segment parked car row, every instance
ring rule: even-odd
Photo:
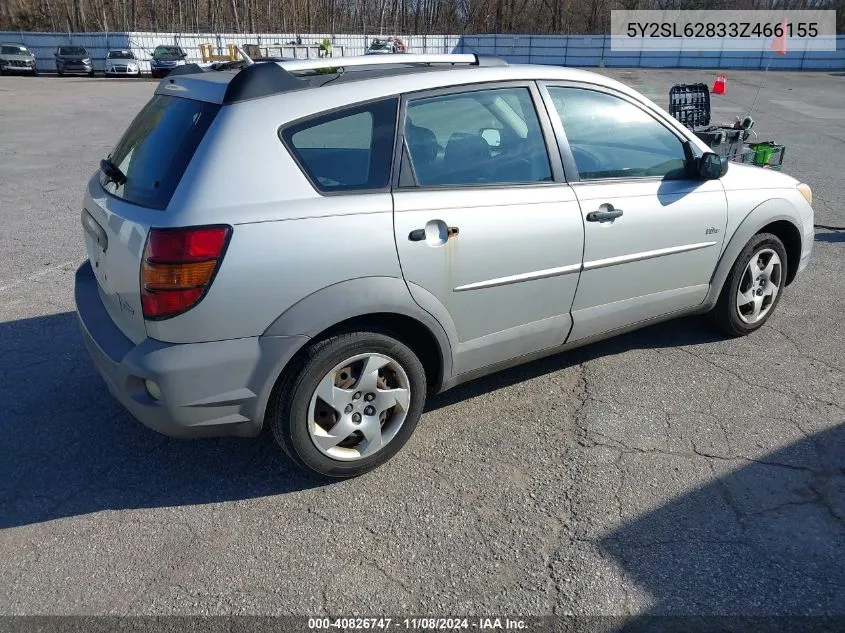
[[[56,72],[60,76],[71,74],[82,74],[94,77],[95,72],[91,56],[85,47],[74,45],[58,46],[54,55]],[[16,43],[1,43],[0,48],[0,74],[12,73],[38,75],[35,56],[25,45]],[[104,73],[106,77],[129,76],[141,76],[141,62],[132,50],[127,48],[110,49],[105,57]],[[173,68],[186,64],[187,54],[180,46],[160,45],[155,48],[149,61],[152,77],[157,78],[165,77]]]

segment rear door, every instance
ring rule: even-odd
[[[698,305],[704,300],[721,248],[727,217],[726,197],[721,181],[692,178],[687,168],[689,160],[681,136],[654,113],[627,96],[592,86],[547,84],[545,97],[560,139],[564,162],[573,165],[567,172],[584,217],[585,237],[583,269],[572,312],[574,324],[570,341],[575,341]]]
[[[129,339],[137,343],[145,338],[146,330],[140,300],[140,268],[149,227],[161,224],[169,201],[196,149],[220,107],[216,104],[156,94],[139,113],[108,157],[126,178],[111,179],[99,171],[90,181],[85,195],[82,220],[88,256],[97,279],[102,300],[113,321]]]
[[[405,97],[397,152],[402,158],[394,194],[395,235],[402,270],[414,298],[424,308],[433,298],[445,307],[453,320],[459,343],[453,353],[456,375],[560,345],[565,341],[571,325],[569,312],[577,285],[583,245],[583,226],[575,194],[564,181],[558,151],[549,152],[552,133],[535,85],[526,82],[455,88],[416,94]]]

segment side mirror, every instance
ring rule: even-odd
[[[725,175],[727,171],[729,163],[728,159],[711,152],[705,152],[699,159],[699,176],[705,180],[717,179]]]
[[[501,145],[501,134],[500,130],[493,128],[487,128],[481,130],[481,136],[487,143],[491,148],[499,148]]]

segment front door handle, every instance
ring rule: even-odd
[[[586,217],[587,221],[594,222],[601,222],[613,220],[623,215],[623,211],[620,209],[615,209],[610,203],[601,204],[598,211],[588,213]]]

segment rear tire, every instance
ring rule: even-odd
[[[421,416],[426,396],[426,375],[420,360],[408,346],[388,333],[364,331],[342,333],[313,343],[284,371],[271,395],[267,418],[277,443],[298,465],[326,477],[337,478],[355,477],[378,467],[394,456],[412,435]]]
[[[782,242],[776,235],[761,232],[753,237],[738,256],[725,282],[717,304],[709,315],[714,326],[723,333],[732,337],[744,336],[759,329],[768,319],[774,311],[783,293],[787,271],[787,255]]]

